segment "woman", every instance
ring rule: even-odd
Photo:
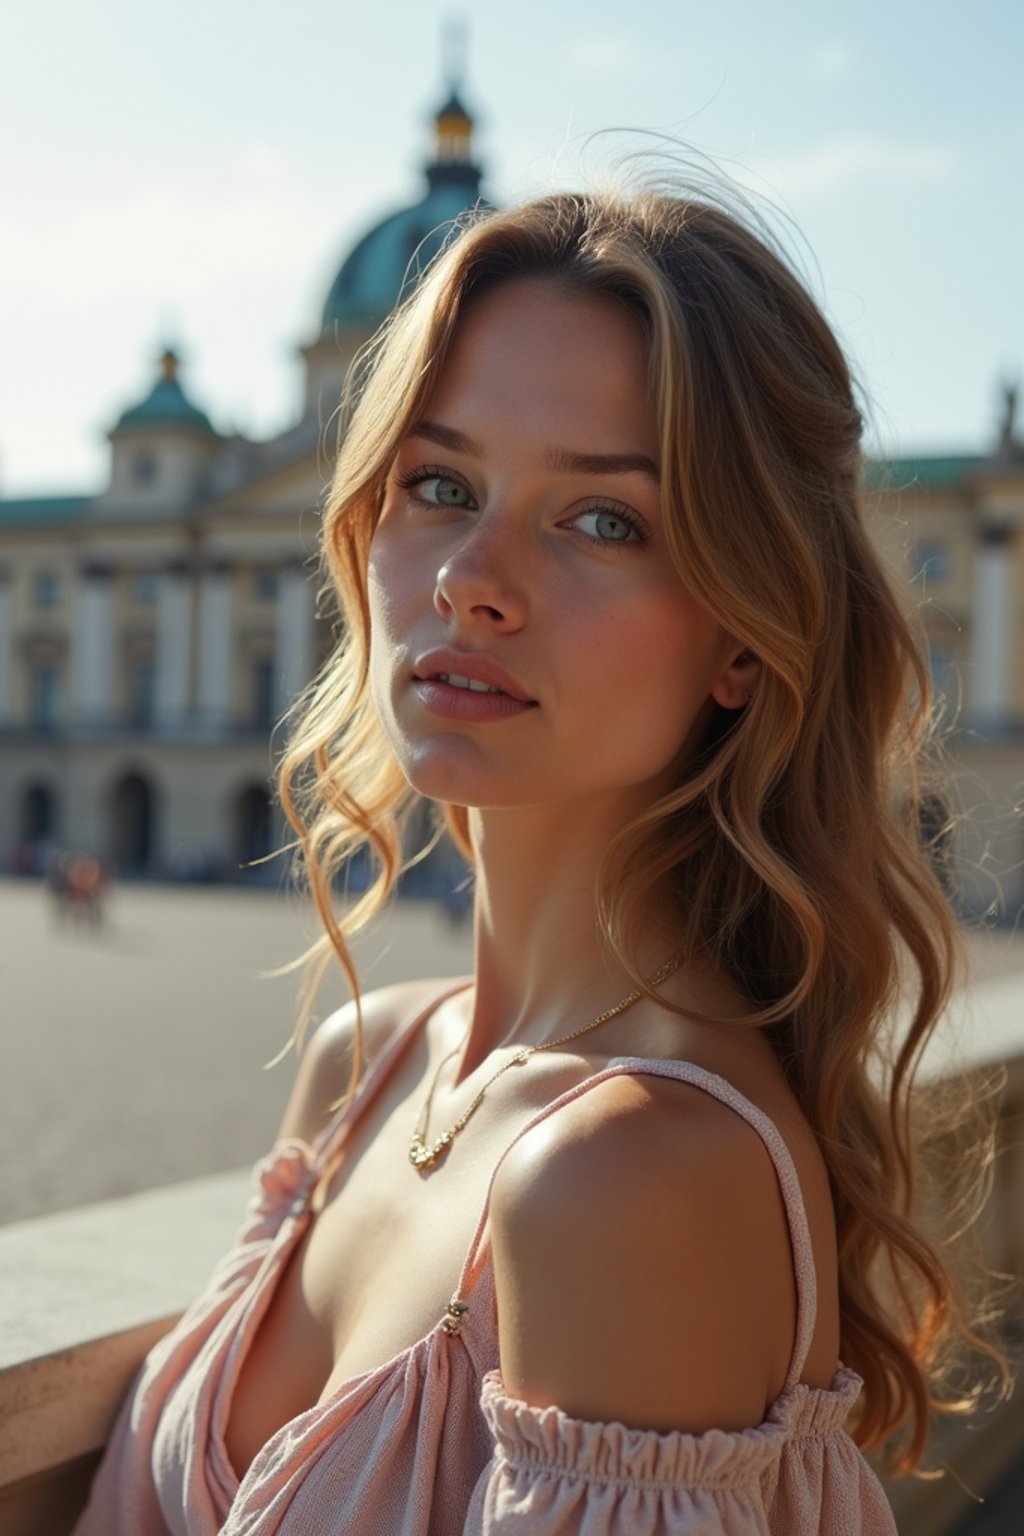
[[[149,1359],[120,1423],[79,1531],[302,1533],[893,1532],[888,1504],[859,1451],[905,1430],[904,1471],[921,1456],[938,1345],[968,1328],[940,1254],[912,1225],[908,1094],[913,1065],[948,994],[954,934],[938,883],[913,834],[914,752],[927,715],[928,680],[859,518],[860,424],[840,348],[804,288],[763,241],[709,202],[644,192],[632,198],[556,196],[475,221],[446,252],[371,353],[345,439],[324,523],[325,557],[348,619],[344,640],[304,702],[282,770],[282,798],[299,834],[313,896],[356,999],[313,1038],[247,1228],[204,1297]],[[344,937],[386,900],[402,864],[402,818],[416,794],[437,802],[475,871],[475,974],[469,982],[429,981],[360,997]],[[330,891],[342,860],[368,843],[380,862],[377,883],[345,921],[335,918]],[[914,1017],[885,1073],[883,1027],[909,970],[916,971]]]

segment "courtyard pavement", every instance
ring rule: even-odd
[[[288,1042],[295,1018],[298,976],[262,980],[261,973],[294,959],[317,934],[311,911],[300,899],[264,890],[208,887],[125,885],[113,890],[103,925],[97,930],[58,921],[48,894],[37,882],[0,880],[0,1221],[11,1221],[251,1163],[271,1146],[295,1073],[294,1052],[269,1071],[263,1067]],[[470,928],[453,926],[440,905],[406,901],[356,945],[356,956],[364,988],[419,976],[462,974],[471,968]],[[348,1000],[340,970],[321,994],[317,1019]]]

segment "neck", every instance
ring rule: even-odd
[[[540,1045],[566,1034],[610,1007],[634,989],[633,981],[609,953],[598,926],[597,883],[601,863],[615,829],[623,824],[621,802],[612,816],[606,807],[574,804],[570,814],[560,805],[472,812],[471,817],[476,869],[475,936],[476,984],[469,1030],[460,1055],[457,1080],[464,1079],[500,1044]],[[645,974],[654,971],[668,956],[672,940],[652,934],[647,949],[635,957]]]

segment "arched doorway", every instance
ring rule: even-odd
[[[236,800],[235,825],[235,854],[241,873],[255,874],[259,871],[247,871],[245,866],[265,857],[273,850],[273,818],[271,798],[267,788],[260,784],[250,784],[241,790]]]
[[[148,870],[153,860],[155,824],[155,795],[149,780],[138,772],[131,772],[124,775],[115,785],[112,797],[112,833],[111,844],[115,865],[122,873],[140,873]]]
[[[19,837],[20,841],[31,844],[56,841],[58,827],[56,795],[48,784],[38,781],[32,783],[26,788],[21,803]]]

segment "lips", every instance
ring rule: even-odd
[[[414,669],[414,677],[417,682],[439,682],[456,689],[477,695],[497,697],[503,694],[520,705],[531,706],[537,704],[509,673],[491,658],[482,654],[440,649],[417,658]],[[496,694],[488,694],[488,690],[497,690]]]

